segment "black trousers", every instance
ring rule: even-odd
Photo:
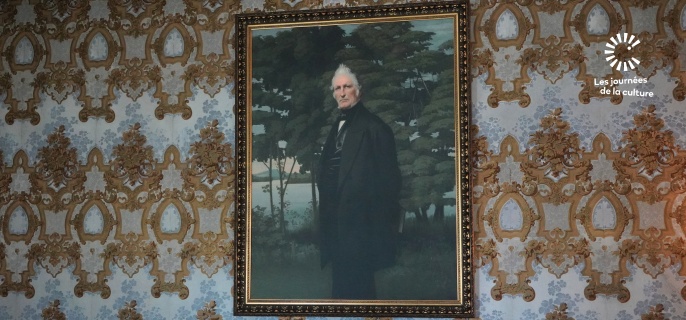
[[[337,182],[338,178],[338,161],[329,161],[331,167],[326,170],[319,183],[320,199],[320,225],[320,245],[327,249],[322,252],[322,266],[329,260],[332,267],[332,299],[366,300],[376,300],[376,294],[374,274],[374,270],[371,266],[369,261],[347,254],[343,257],[341,247],[346,244],[340,243],[337,231],[337,224],[336,209],[338,202]]]

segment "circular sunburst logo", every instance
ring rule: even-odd
[[[627,33],[622,34],[618,33],[615,37],[611,37],[610,40],[613,43],[607,42],[605,46],[612,50],[605,50],[605,54],[608,55],[605,61],[611,61],[610,66],[615,67],[617,71],[626,71],[630,69],[632,70],[641,62],[630,55],[632,48],[634,48],[641,42],[634,35],[630,35]]]

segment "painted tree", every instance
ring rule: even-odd
[[[330,81],[337,64],[345,63],[357,74],[362,84],[362,99],[367,107],[390,125],[395,134],[403,180],[402,204],[405,209],[414,213],[422,221],[427,221],[427,210],[432,204],[436,206],[436,219],[442,218],[444,206],[454,203],[454,199],[443,197],[447,193],[453,191],[455,175],[454,142],[454,89],[453,74],[454,70],[452,40],[440,46],[434,46],[432,32],[419,31],[409,22],[361,24],[348,34],[336,26],[286,29],[275,34],[255,37],[253,41],[253,124],[264,128],[264,133],[254,135],[253,157],[269,166],[274,164],[279,186],[270,183],[267,187],[270,197],[276,189],[280,200],[279,215],[282,220],[285,209],[284,197],[287,189],[289,177],[297,167],[300,173],[310,172],[313,213],[317,210],[315,174],[321,147],[335,115],[335,101],[331,98]],[[280,140],[285,148],[277,147]],[[290,167],[283,165],[288,158]]]
[[[357,73],[363,86],[362,99],[367,107],[392,127],[396,138],[399,162],[403,176],[403,186],[401,204],[406,211],[414,212],[419,221],[427,221],[427,211],[432,204],[437,208],[435,217],[440,220],[443,216],[443,207],[455,201],[443,195],[453,190],[455,176],[454,159],[454,113],[453,50],[451,41],[432,48],[433,33],[416,30],[410,22],[365,24],[354,30],[346,40],[347,46],[336,55],[338,59],[344,62]]]
[[[321,145],[318,139],[329,113],[325,108],[327,87],[324,75],[336,66],[332,56],[343,47],[342,39],[344,32],[337,26],[324,27],[296,28],[281,31],[275,34],[253,38],[253,96],[254,114],[266,111],[266,116],[253,117],[253,124],[260,124],[265,129],[264,137],[255,136],[253,148],[260,148],[259,152],[252,151],[265,163],[276,163],[278,186],[268,185],[268,191],[272,200],[273,191],[277,190],[280,203],[278,212],[281,230],[285,232],[285,216],[286,206],[285,197],[290,177],[297,166],[300,173],[310,172],[313,209],[314,214],[317,210],[317,205],[315,185],[316,178],[314,174]],[[259,103],[266,103],[270,108],[260,107]]]

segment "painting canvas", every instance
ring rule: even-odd
[[[473,311],[471,296],[471,228],[469,216],[469,112],[466,3],[458,2],[386,7],[238,15],[237,20],[237,84],[236,91],[237,165],[238,169],[236,231],[237,264],[235,313],[243,315],[286,314],[353,316],[369,315],[400,316],[469,316]],[[327,196],[322,194],[327,138],[345,125],[336,119],[348,97],[339,93],[348,84],[336,85],[346,77],[334,72],[342,66],[356,79],[349,95],[356,97],[352,110],[366,109],[389,132],[390,141],[368,147],[370,157],[378,157],[379,149],[390,149],[391,158],[371,167],[356,190],[350,191],[357,206],[345,213],[366,220],[360,212],[378,213],[377,204],[386,201],[391,189],[397,190],[397,209],[393,206],[388,249],[381,252],[392,256],[391,262],[373,270],[369,282],[365,271],[350,271],[379,256],[378,252],[357,257],[355,252],[365,252],[387,238],[366,236],[375,220],[357,223],[350,231],[337,222],[332,230],[321,226],[328,224]],[[352,287],[370,282],[374,296],[342,296],[335,293],[341,282]],[[331,230],[347,235],[336,235],[344,249],[334,252],[329,260],[322,258]],[[390,171],[387,166],[396,167],[400,178],[391,182],[378,172]],[[336,265],[338,251],[352,251],[346,260]],[[358,113],[349,130],[362,121]],[[348,133],[347,143],[355,139],[355,133]],[[348,279],[338,279],[345,272],[353,275]],[[360,205],[371,194],[377,198]],[[367,241],[354,246],[360,237]],[[337,189],[332,194],[349,192]]]

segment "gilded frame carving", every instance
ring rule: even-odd
[[[236,315],[275,316],[468,317],[474,314],[473,304],[471,189],[470,189],[469,105],[470,105],[469,50],[469,1],[293,11],[294,12],[250,13],[236,15],[236,88],[235,89],[236,166],[237,164],[235,230],[236,242],[235,258],[234,312]],[[423,213],[427,219],[431,210],[431,219],[444,219],[433,225],[444,225],[449,235],[436,248],[450,248],[445,251],[446,261],[451,261],[446,268],[454,280],[445,280],[451,288],[446,296],[412,295],[412,290],[407,290],[409,298],[383,297],[374,300],[342,300],[314,294],[293,297],[288,295],[296,288],[286,288],[286,294],[276,293],[284,290],[281,283],[268,282],[259,278],[278,279],[275,282],[291,276],[280,265],[283,254],[297,256],[300,251],[293,242],[304,240],[288,240],[290,243],[279,247],[279,243],[286,242],[286,234],[310,234],[289,228],[298,221],[284,222],[283,213],[280,219],[273,219],[274,224],[282,229],[267,229],[272,225],[263,221],[277,217],[279,212],[286,212],[292,203],[303,200],[291,195],[286,202],[284,200],[294,170],[304,182],[294,182],[313,186],[309,226],[313,227],[317,219],[316,195],[314,190],[316,161],[304,165],[303,155],[295,155],[310,147],[291,140],[291,134],[274,135],[279,143],[271,146],[273,139],[263,147],[260,136],[281,126],[273,122],[263,122],[264,101],[261,96],[267,93],[282,102],[273,103],[304,104],[295,98],[295,90],[306,90],[314,87],[312,97],[326,92],[322,105],[317,103],[306,104],[312,113],[321,112],[324,120],[319,128],[310,131],[304,136],[320,136],[315,142],[320,143],[322,132],[328,132],[336,102],[331,99],[330,80],[335,68],[323,72],[321,76],[301,77],[296,83],[285,64],[264,74],[263,69],[278,57],[295,52],[297,49],[284,49],[293,41],[303,46],[313,44],[304,40],[285,41],[281,49],[278,44],[266,46],[257,42],[276,39],[281,32],[293,33],[293,29],[312,31],[326,28],[339,28],[342,37],[349,37],[360,27],[397,30],[402,25],[412,30],[401,35],[434,34],[420,43],[426,46],[422,53],[430,50],[443,52],[447,57],[442,74],[411,70],[417,76],[417,93],[438,86],[438,78],[447,79],[447,97],[441,104],[442,121],[425,121],[434,125],[435,135],[427,135],[419,147],[435,151],[428,136],[439,136],[438,131],[444,132],[448,145],[442,155],[451,159],[443,164],[451,174],[432,177],[424,173],[412,173],[412,164],[406,164],[399,160],[405,189],[406,175],[417,175],[430,185],[439,183],[434,181],[444,177],[452,191],[439,195],[435,205]],[[354,66],[358,61],[342,53],[347,48],[359,49],[353,43],[342,46],[338,54],[331,55],[337,67],[339,62]],[[405,76],[399,83],[408,83],[407,71],[412,68],[412,56],[403,58],[391,71]],[[397,142],[405,138],[397,138],[402,130],[412,130],[419,116],[404,123],[391,122]],[[287,79],[288,86],[282,84],[282,91],[267,89],[262,76]],[[289,119],[296,111],[272,112],[268,115],[294,126],[295,119]],[[268,264],[279,273],[269,274],[268,278],[262,270],[264,252],[275,252]],[[328,50],[334,41],[324,37],[319,46],[310,47],[305,52]],[[422,223],[421,215],[408,209],[402,219],[417,224]],[[278,204],[267,202],[267,208],[260,207],[263,192],[273,199],[281,197],[280,209]],[[420,25],[434,26],[448,24],[444,32],[423,32]],[[366,89],[365,83],[373,82],[370,75],[359,74],[363,88],[372,92],[380,83],[370,86],[373,89]],[[429,193],[424,186],[413,186],[426,194],[417,201],[429,201]],[[316,65],[324,62],[308,61],[308,68],[319,70]],[[416,285],[427,287],[426,293],[434,289],[414,278]],[[373,113],[392,112],[377,105]],[[389,64],[388,59],[380,62],[368,57],[378,65]],[[266,235],[275,237],[264,243],[260,239]],[[269,176],[259,173],[263,163]],[[296,85],[304,81],[314,85],[301,87]],[[415,272],[427,275],[428,267]],[[411,201],[401,198],[401,207]],[[282,239],[272,230],[283,231]],[[446,198],[453,199],[451,204],[444,204]],[[265,156],[263,150],[276,150]],[[404,147],[398,146],[399,159]],[[316,243],[308,247],[317,252]],[[376,276],[377,288],[382,281]],[[282,183],[280,189],[271,184]],[[316,150],[307,154],[319,155]],[[395,34],[389,38],[403,38]],[[265,53],[268,48],[277,50]],[[290,53],[278,53],[280,49]],[[405,89],[415,86],[409,83]]]

